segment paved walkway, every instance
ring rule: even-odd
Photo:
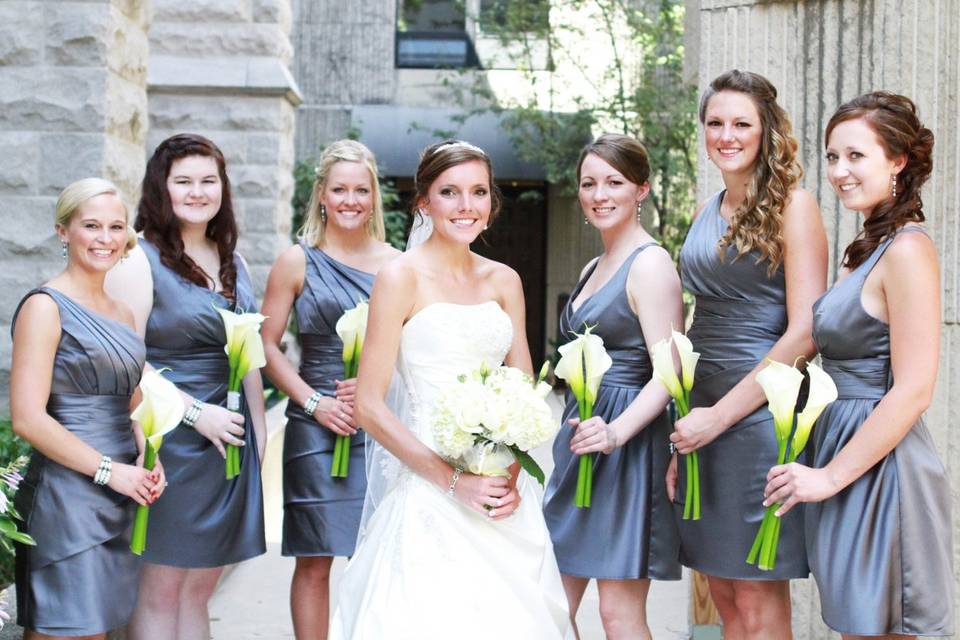
[[[279,404],[268,413],[270,435],[263,469],[268,551],[265,555],[237,566],[224,577],[211,603],[212,635],[214,640],[280,639],[293,637],[288,601],[290,580],[294,566],[294,559],[280,556],[282,501],[281,479],[282,473],[283,407]],[[648,613],[653,639],[676,640],[688,637],[688,604],[689,582],[686,574],[680,582],[654,582],[648,600]],[[577,618],[582,640],[600,640],[604,637],[598,611],[598,598],[595,583],[590,584]],[[337,586],[346,561],[339,557],[334,563],[331,579],[331,609],[336,606]],[[545,447],[534,453],[548,474],[552,468],[549,448]],[[558,399],[554,398],[552,404],[558,420],[561,407]]]

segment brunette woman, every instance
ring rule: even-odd
[[[779,514],[790,513],[797,503],[806,503],[806,541],[811,569],[819,588],[823,620],[849,640],[862,637],[944,636],[953,635],[953,584],[949,480],[922,417],[933,395],[938,363],[941,314],[939,272],[935,246],[921,223],[924,219],[920,190],[932,172],[933,133],[920,123],[914,103],[904,96],[880,92],[863,95],[841,106],[827,124],[825,140],[828,177],[844,207],[864,215],[863,230],[845,250],[840,280],[814,306],[814,336],[826,371],[838,386],[839,398],[825,410],[814,429],[814,456],[810,467],[797,463],[772,468],[766,489],[767,503],[782,503]]]
[[[678,536],[662,478],[669,462],[668,441],[670,424],[664,411],[670,397],[660,383],[653,381],[649,347],[671,335],[671,327],[682,327],[681,286],[671,259],[640,224],[640,206],[650,190],[647,150],[632,137],[607,133],[582,149],[577,166],[580,205],[585,220],[600,231],[605,253],[588,263],[560,319],[564,339],[572,339],[588,325],[601,337],[614,365],[603,375],[591,419],[579,423],[576,399],[570,394],[553,450],[555,467],[545,494],[544,509],[568,599],[573,621],[590,578],[598,581],[601,618],[607,638],[651,638],[644,611],[651,578],[679,580]],[[593,455],[593,505],[588,509],[576,509],[573,504],[578,474],[578,458],[583,455]]]
[[[745,562],[764,512],[761,498],[770,466],[776,463],[777,445],[771,416],[755,377],[767,358],[788,363],[813,354],[811,305],[826,285],[827,243],[815,199],[797,186],[802,173],[788,115],[777,102],[777,90],[768,80],[754,73],[732,70],[713,80],[701,99],[700,114],[708,156],[720,171],[725,188],[700,207],[682,248],[680,258],[683,285],[697,298],[694,318],[688,335],[699,356],[689,415],[678,421],[672,439],[681,455],[699,449],[701,519],[682,520],[685,473],[681,474],[674,507],[680,528],[682,563],[707,575],[712,596],[722,618],[726,639],[790,637],[789,579],[808,576],[803,537],[802,513],[792,513],[783,523],[776,569],[767,572]],[[674,461],[670,478],[676,478]]]
[[[164,375],[178,386],[188,407],[184,423],[165,439],[162,453],[169,479],[167,499],[151,512],[139,600],[129,631],[132,638],[192,640],[209,638],[207,604],[224,566],[245,560],[265,552],[260,472],[265,427],[261,378],[258,369],[246,374],[240,413],[225,410],[229,366],[224,348],[226,332],[216,307],[240,311],[256,311],[256,301],[247,268],[236,251],[237,233],[224,157],[215,144],[200,135],[180,134],[161,142],[148,162],[135,228],[143,234],[141,248],[111,277],[111,289],[122,293],[133,309],[137,328],[145,337],[149,365],[170,370]],[[225,480],[224,454],[227,443],[241,447],[241,474],[232,480]]]
[[[262,311],[268,318],[262,326],[267,357],[266,373],[289,398],[284,442],[284,515],[282,555],[297,557],[291,588],[291,609],[297,638],[326,638],[329,609],[329,576],[333,556],[353,556],[366,487],[364,459],[365,438],[352,417],[355,379],[343,380],[342,344],[335,327],[344,312],[369,299],[374,276],[385,261],[400,253],[384,242],[384,224],[375,157],[364,145],[352,140],[340,140],[327,147],[319,159],[310,203],[300,242],[282,253],[271,270]],[[291,311],[295,310],[301,351],[299,373],[278,348]],[[339,435],[351,436],[349,473],[346,478],[331,478],[332,456]]]
[[[25,522],[20,528],[35,539],[36,546],[17,545],[16,574],[18,623],[26,628],[26,638],[72,637],[103,638],[109,630],[125,625],[134,608],[140,571],[139,560],[129,551],[129,534],[136,504],[151,504],[163,490],[162,468],[149,473],[140,464],[144,441],[138,426],[130,421],[131,404],[144,364],[144,343],[133,329],[134,317],[125,302],[108,296],[103,286],[106,274],[137,242],[127,223],[127,211],[115,186],[104,179],[91,178],[72,183],[61,194],[56,205],[56,229],[67,265],[63,272],[25,296],[14,316],[11,409],[14,432],[35,448],[14,502]]]

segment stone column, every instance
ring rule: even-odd
[[[960,15],[955,0],[917,0],[906,4],[890,0],[823,0],[817,1],[705,0],[700,3],[688,2],[688,39],[695,45],[687,49],[699,57],[688,67],[696,72],[701,89],[720,72],[736,67],[763,73],[778,87],[782,104],[792,116],[806,172],[802,185],[819,199],[830,242],[830,280],[835,278],[844,247],[851,241],[861,224],[856,215],[841,208],[826,179],[822,136],[827,120],[839,104],[869,90],[884,89],[905,94],[917,102],[922,120],[936,135],[934,174],[923,192],[925,214],[942,262],[943,324],[939,379],[934,401],[926,417],[944,461],[960,444],[960,433],[950,427],[960,419],[960,327],[960,271],[958,245],[960,230]],[[794,632],[797,639],[839,637],[825,629],[819,614],[819,604],[812,581],[794,582]],[[698,188],[701,200],[720,187],[720,176],[700,150]],[[960,486],[960,467],[947,463],[954,487]],[[954,523],[960,521],[960,493],[954,490]],[[955,549],[960,549],[960,536],[954,536]]]
[[[240,232],[239,250],[249,264],[258,294],[262,293],[271,263],[289,242],[292,188],[294,109],[300,102],[299,92],[288,68],[293,53],[290,41],[291,15],[290,0],[211,0],[200,4],[169,0],[156,0],[154,22],[150,32],[149,91],[150,133],[147,148],[148,156],[160,141],[179,132],[199,133],[211,139],[225,152]]]
[[[4,230],[0,244],[0,367],[0,414],[7,413],[9,372],[11,349],[10,320],[21,295],[56,274],[63,266],[53,228],[55,201],[60,191],[72,181],[94,175],[111,179],[122,189],[127,206],[135,204],[144,166],[143,149],[147,125],[146,81],[150,3],[131,0],[96,0],[88,1],[10,1],[0,4],[0,225]]]

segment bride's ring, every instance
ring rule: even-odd
[[[338,417],[341,419],[345,419],[345,415],[341,410],[338,414]]]

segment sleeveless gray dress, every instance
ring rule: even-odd
[[[953,634],[953,584],[949,477],[939,459],[922,417],[885,458],[839,493],[823,502],[805,505],[806,541],[811,569],[820,591],[822,616],[827,625],[839,632],[861,635],[899,634],[942,637]],[[813,467],[824,468],[854,435],[892,385],[889,326],[865,312],[860,300],[864,281],[894,238],[880,244],[871,256],[820,298],[814,306],[814,337],[822,357],[823,368],[835,381],[840,396],[820,416],[811,441],[814,447]],[[903,227],[899,232],[924,231],[919,227]]]
[[[95,635],[121,626],[128,621],[135,605],[140,567],[139,559],[129,551],[130,531],[137,503],[105,486],[95,486],[91,478],[60,465],[34,450],[13,504],[24,518],[19,528],[36,539],[37,546],[16,545],[16,582],[19,625],[49,635]],[[140,379],[144,361],[144,343],[131,327],[86,309],[55,289],[43,287],[30,291],[20,304],[37,293],[49,295],[59,307],[61,335],[54,362],[51,390],[47,405],[47,413],[88,445],[119,463],[133,464],[138,454],[130,419],[130,399]]]
[[[578,415],[577,400],[568,392],[561,427],[553,446],[554,469],[545,492],[544,512],[560,571],[565,574],[598,579],[679,579],[678,538],[664,479],[669,459],[668,448],[670,425],[665,412],[655,419],[633,438],[607,455],[594,454],[592,501],[591,508],[578,509],[574,505],[579,462],[568,446],[575,430],[566,421]],[[576,286],[561,316],[561,334],[567,340],[584,331],[584,323],[594,328],[592,332],[602,337],[613,364],[603,377],[598,392],[593,414],[609,422],[621,414],[651,378],[652,366],[637,317],[629,305],[626,290],[627,276],[636,256],[654,243],[648,243],[634,250],[610,280],[574,310],[572,304],[596,267],[591,267]]]
[[[691,397],[691,408],[713,405],[743,378],[759,363],[784,332],[787,326],[785,279],[782,267],[768,278],[766,261],[757,264],[757,251],[735,260],[736,250],[728,246],[723,261],[716,247],[729,226],[719,212],[724,191],[711,198],[692,225],[680,253],[681,276],[686,289],[696,296],[695,314],[688,336],[700,355]],[[777,462],[777,445],[772,417],[764,404],[700,450],[701,520],[682,520],[686,482],[685,464],[679,464],[679,478],[674,507],[681,538],[681,562],[705,574],[728,579],[777,580],[806,577],[808,573],[804,543],[802,508],[795,507],[783,519],[775,570],[763,571],[745,561],[764,514],[763,500],[767,473]]]
[[[330,473],[336,434],[320,425],[299,406],[289,402],[286,413],[288,419],[284,440],[284,510],[282,554],[289,556],[353,556],[366,490],[364,455],[365,439],[362,430],[352,436],[349,471],[347,478],[331,478]],[[360,271],[333,259],[320,249],[301,244],[307,261],[302,291],[294,303],[301,347],[300,376],[315,390],[326,396],[335,396],[335,380],[343,378],[342,342],[336,332],[336,323],[345,311],[354,307],[360,301],[369,299],[374,277],[371,273]]]
[[[254,431],[245,399],[241,396],[241,410],[245,417],[245,446],[240,448],[242,473],[233,480],[225,480],[224,460],[210,441],[195,430],[182,424],[165,438],[160,453],[168,483],[162,499],[151,507],[144,560],[152,563],[187,568],[209,568],[240,562],[265,552],[260,465]],[[229,366],[224,348],[226,337],[221,317],[214,307],[229,308],[229,301],[220,294],[187,281],[161,263],[158,249],[146,240],[139,243],[148,258],[152,272],[154,293],[153,307],[147,323],[145,338],[148,362],[156,368],[170,368],[163,374],[180,389],[203,402],[225,406]],[[251,281],[241,261],[235,256],[237,274],[235,310],[256,311],[257,307]]]

